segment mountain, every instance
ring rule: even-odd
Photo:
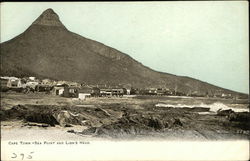
[[[187,77],[183,77],[155,71],[143,65],[126,54],[105,45],[99,42],[88,39],[70,31],[63,25],[58,16],[52,9],[47,9],[36,19],[28,29],[16,37],[1,44],[1,75],[8,75],[21,77],[26,76],[35,76],[39,78],[49,78],[59,80],[66,80],[80,82],[84,82],[88,84],[103,84],[116,85],[120,84],[125,85],[129,84],[136,88],[155,87],[163,87],[176,90],[184,93],[188,93],[196,92],[201,94],[210,93],[208,94],[221,93],[227,93],[236,94],[236,92],[220,88],[210,84],[194,79]]]

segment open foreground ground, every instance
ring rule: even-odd
[[[3,140],[14,140],[18,139],[29,140],[92,140],[113,139],[117,140],[130,139],[142,140],[147,139],[182,140],[232,140],[239,139],[248,140],[250,136],[249,113],[249,109],[248,100],[239,100],[212,98],[198,98],[178,97],[156,96],[125,96],[121,98],[114,97],[112,98],[88,98],[82,101],[77,99],[67,98],[40,93],[20,94],[22,93],[9,92],[11,93],[1,93],[1,136]]]

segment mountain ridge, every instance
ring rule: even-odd
[[[179,89],[177,90],[184,93],[193,92],[213,94],[220,92],[235,94],[239,93],[212,85],[199,80],[188,77],[182,76],[156,71],[135,60],[130,56],[118,50],[97,41],[86,38],[78,34],[72,32],[67,29],[60,20],[59,16],[51,9],[47,9],[22,33],[14,38],[5,42],[1,43],[1,75],[25,76],[29,75],[36,76],[43,78],[49,78],[81,82],[85,82],[88,84],[130,84],[135,87],[141,88],[150,87],[157,87],[173,89]]]
[[[60,20],[59,16],[55,13],[53,9],[50,8],[46,10],[31,24],[33,25],[37,24],[38,25],[53,26],[56,26],[65,28],[65,27]]]

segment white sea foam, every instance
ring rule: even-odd
[[[178,104],[169,104],[159,103],[154,106],[159,107],[164,107],[181,108],[187,107],[190,108],[199,107],[210,108],[210,111],[213,112],[217,112],[219,110],[228,110],[230,109],[234,111],[235,112],[249,112],[249,109],[247,108],[238,108],[230,107],[224,104],[219,102],[216,102],[212,104],[205,104],[203,103],[195,105]]]

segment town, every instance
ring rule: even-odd
[[[151,87],[147,88],[135,88],[130,85],[112,85],[114,86],[104,84],[90,85],[86,85],[85,83],[81,83],[70,81],[65,81],[61,80],[59,81],[48,79],[39,79],[35,77],[27,77],[19,78],[12,76],[2,76],[1,79],[1,92],[13,91],[26,94],[31,92],[35,93],[39,92],[43,92],[47,94],[71,98],[77,98],[81,100],[91,97],[121,97],[125,95],[148,95],[155,96],[153,95],[164,96],[178,96],[201,97],[210,97],[225,98],[230,99],[235,98],[230,94],[226,94],[219,91],[211,95],[205,93],[203,94],[198,94],[197,91],[193,91],[186,94],[177,90],[177,88],[173,89],[163,88],[155,88]]]

